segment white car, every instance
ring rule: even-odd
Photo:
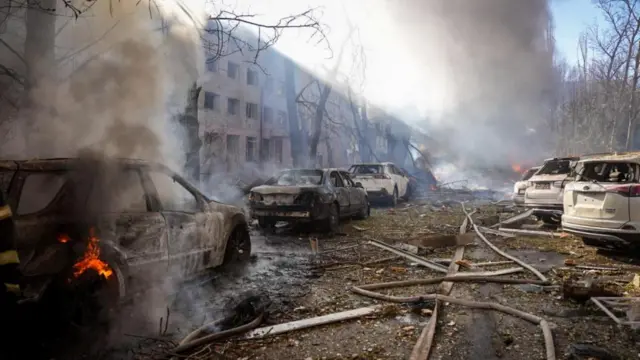
[[[514,204],[517,206],[523,206],[524,202],[525,192],[529,184],[528,180],[542,167],[537,165],[537,167],[533,167],[524,172],[520,180],[514,184],[513,197]]]
[[[356,164],[351,166],[349,170],[354,180],[361,183],[365,189],[371,202],[378,200],[384,200],[395,206],[400,198],[406,199],[408,195],[408,191],[409,177],[393,163],[387,162],[382,163]]]
[[[581,160],[575,168],[576,178],[574,182],[567,184],[564,191],[564,213],[562,217],[562,226],[564,231],[573,234],[582,238],[585,244],[607,249],[634,248],[636,252],[640,243],[640,152],[621,154],[614,154]]]
[[[563,191],[566,184],[573,180],[570,176],[573,166],[580,158],[578,157],[565,157],[561,158],[554,158],[545,160],[542,166],[528,181],[527,187],[525,191],[524,203],[524,207],[535,210],[533,214],[545,223],[555,225],[559,224],[563,209]]]

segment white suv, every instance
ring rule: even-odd
[[[405,173],[392,163],[387,162],[382,163],[360,164],[352,165],[349,170],[354,180],[361,183],[367,192],[370,201],[380,200],[384,200],[395,206],[399,198],[407,199],[409,179]]]
[[[514,184],[513,201],[516,206],[523,206],[524,204],[525,191],[529,185],[528,180],[542,167],[538,166],[537,167],[533,167],[525,171],[522,176],[521,179]]]
[[[640,244],[640,152],[632,153],[613,154],[581,160],[575,167],[576,181],[569,184],[565,187],[564,198],[564,213],[562,217],[562,226],[564,231],[580,236],[587,245],[610,249],[636,247]]]
[[[563,190],[566,184],[573,179],[569,178],[573,165],[580,159],[577,157],[568,157],[564,158],[554,158],[545,160],[541,168],[529,179],[525,193],[524,200],[524,207],[534,209],[534,215],[541,219],[545,223],[554,225],[559,224],[563,209]]]

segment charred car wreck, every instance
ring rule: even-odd
[[[162,165],[136,160],[91,159],[56,159],[17,161],[0,161],[0,184],[14,210],[18,251],[21,259],[21,269],[24,279],[26,301],[38,301],[48,289],[77,287],[88,279],[101,281],[100,293],[107,292],[108,296],[99,297],[111,307],[156,283],[170,279],[181,279],[193,276],[207,269],[227,263],[245,260],[250,256],[251,245],[245,217],[240,208],[211,201],[183,178]]]
[[[277,221],[298,222],[307,222],[320,225],[323,230],[333,232],[338,231],[339,222],[341,218],[354,217],[362,219],[368,217],[370,212],[369,200],[366,192],[360,183],[355,183],[347,171],[336,169],[294,169],[283,171],[264,185],[253,188],[250,194],[250,206],[253,217],[257,218],[260,227],[264,229],[272,229]]]

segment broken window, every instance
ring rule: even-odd
[[[247,137],[246,144],[246,161],[249,162],[253,162],[257,159],[255,159],[256,147],[256,138],[254,137]]]
[[[636,165],[632,163],[620,162],[585,162],[580,164],[575,168],[578,175],[578,181],[614,182],[615,183],[629,183],[638,181],[637,171]]]
[[[204,93],[204,108],[207,109],[213,110],[217,108],[218,96],[218,95],[212,92],[206,91]]]
[[[227,149],[227,153],[232,154],[237,154],[239,150],[239,136],[237,135],[227,135],[227,143],[226,147]]]
[[[247,102],[246,105],[246,117],[250,119],[257,119],[258,117],[258,105],[254,103],[251,103]]]
[[[274,141],[274,145],[275,159],[280,163],[284,162],[283,161],[283,142],[282,138],[276,138]]]
[[[229,61],[228,64],[227,74],[229,78],[236,79],[237,77],[238,72],[239,68],[238,64],[237,64],[233,62]]]
[[[330,174],[331,184],[335,187],[344,187],[344,184],[338,173],[334,171]]]
[[[191,213],[199,211],[198,206],[197,199],[193,193],[192,193],[170,175],[165,173],[155,171],[148,173],[157,191],[160,202],[164,211],[188,212]]]
[[[286,123],[287,117],[287,113],[284,111],[278,111],[278,115],[277,120],[279,125],[284,126]]]
[[[67,179],[64,173],[41,172],[43,173],[28,173],[25,179],[21,192],[17,209],[17,215],[23,215],[32,214],[43,210],[49,206],[60,192]]]
[[[380,165],[354,165],[348,170],[353,174],[357,174],[361,175],[368,174],[382,174],[383,172],[383,167]]]
[[[263,120],[265,124],[271,124],[273,121],[273,115],[274,113],[272,108],[265,106],[263,109]]]
[[[520,181],[526,181],[530,179],[538,170],[540,168],[530,168],[532,169],[528,169],[523,175]]]
[[[537,175],[554,175],[569,174],[571,171],[571,160],[565,159],[559,159],[557,160],[551,160],[545,163],[542,167],[537,173]]]
[[[123,170],[115,173],[106,178],[97,179],[94,183],[92,188],[89,202],[92,204],[100,204],[100,210],[111,213],[138,212],[148,212],[146,194],[139,173],[135,170]]]
[[[206,62],[206,65],[207,71],[212,72],[216,72],[218,69],[217,63],[216,61],[212,59],[208,59]]]
[[[228,102],[227,107],[229,116],[230,115],[235,115],[238,113],[239,101],[238,99],[230,98],[228,98]]]
[[[252,85],[257,86],[258,84],[258,75],[257,71],[251,69],[247,69],[247,85]]]
[[[323,172],[320,170],[303,170],[289,170],[281,172],[274,183],[277,185],[289,186],[312,185],[317,185],[321,184],[322,180]]]
[[[346,187],[355,187],[355,185],[351,179],[348,173],[344,172],[340,172],[340,174],[345,183]]]

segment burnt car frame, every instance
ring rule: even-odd
[[[335,169],[292,169],[282,171],[264,185],[253,188],[249,197],[252,216],[257,219],[261,228],[272,229],[277,221],[298,222],[310,222],[320,225],[323,231],[338,231],[340,218],[355,217],[361,219],[368,217],[370,213],[369,199],[365,190],[360,183],[353,182],[347,170]]]
[[[246,260],[250,256],[251,244],[246,219],[240,208],[211,201],[183,178],[163,165],[138,160],[118,159],[108,161],[108,179],[105,174],[104,159],[94,161],[69,158],[14,161],[0,160],[0,185],[13,209],[16,226],[16,241],[26,288],[25,295],[37,300],[51,284],[68,283],[73,271],[72,266],[86,250],[88,236],[98,236],[101,257],[114,272],[105,282],[110,291],[109,301],[121,302],[155,283],[176,279],[186,279],[223,264]],[[65,235],[65,241],[60,241],[60,235]]]

